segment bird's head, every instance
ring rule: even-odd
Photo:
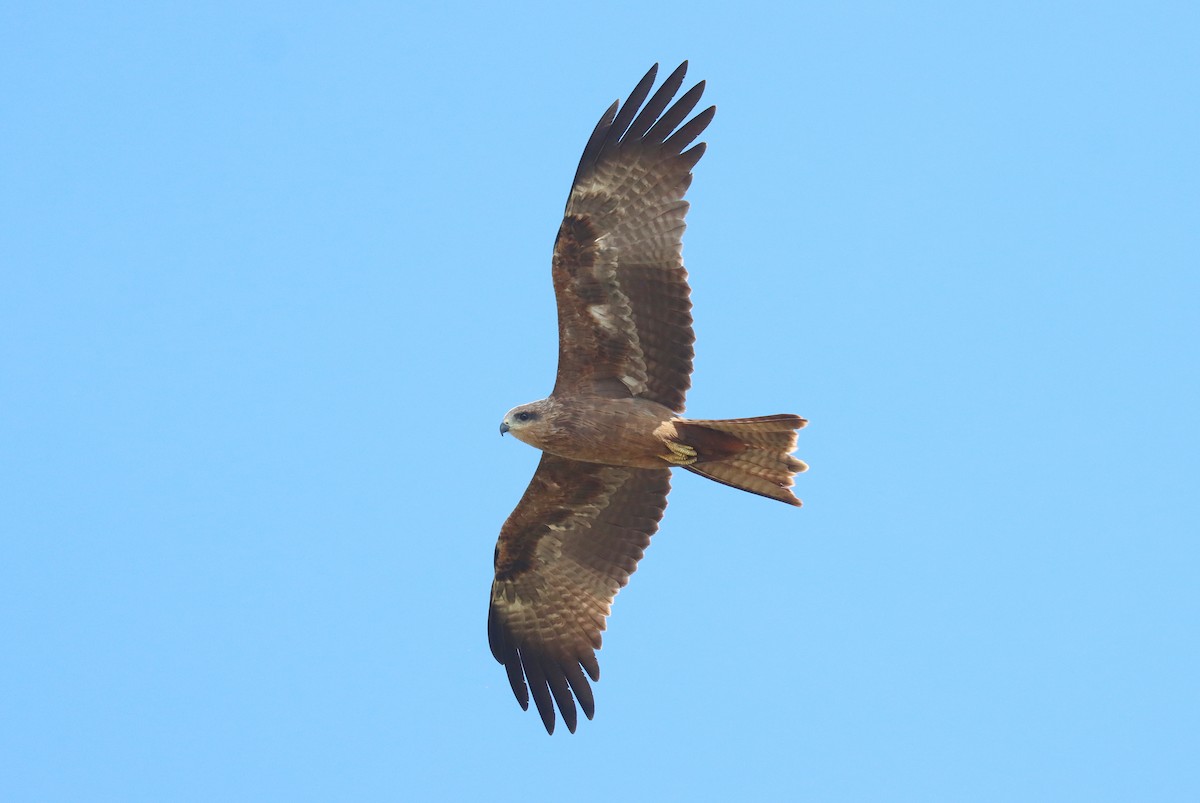
[[[546,399],[512,408],[504,417],[500,426],[500,434],[510,433],[519,440],[537,446],[538,435],[547,425],[547,418],[550,411]]]

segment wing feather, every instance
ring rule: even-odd
[[[716,107],[709,107],[687,120],[701,98],[705,83],[698,83],[671,105],[687,73],[684,61],[646,101],[657,74],[657,64],[636,85],[625,104],[609,107],[592,133],[578,167],[554,249],[553,276],[559,312],[559,366],[554,393],[581,392],[647,398],[682,413],[690,380],[694,353],[690,293],[681,253],[688,203],[682,199],[691,183],[691,170],[704,152],[703,142],[689,148],[712,120]]]
[[[694,109],[703,93],[705,86],[705,82],[701,81],[689,90],[669,109],[659,118],[644,136],[646,140],[665,143],[668,137],[690,113]]]
[[[531,696],[548,732],[554,732],[556,704],[568,729],[573,733],[577,723],[576,700],[587,719],[594,715],[594,697],[585,673],[595,682],[600,677],[596,654],[615,593],[628,582],[662,517],[669,488],[670,469],[638,469],[585,463],[545,454],[524,496],[502,529],[497,546],[488,627],[490,648],[496,660],[505,666],[513,693],[526,710]]]
[[[645,135],[669,104],[672,98],[682,85],[687,69],[687,61],[683,61],[666,79],[629,128],[628,135],[631,139],[640,139]],[[651,70],[651,74],[657,71],[657,64]]]

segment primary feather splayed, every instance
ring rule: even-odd
[[[794,475],[808,467],[790,454],[805,420],[793,414],[726,420],[702,420],[681,418],[692,371],[693,342],[690,292],[680,253],[688,205],[683,199],[706,144],[692,144],[716,114],[711,106],[687,120],[703,94],[703,81],[672,102],[687,72],[684,61],[651,96],[657,65],[634,87],[623,107],[614,102],[598,122],[580,161],[553,252],[552,273],[558,308],[559,356],[556,384],[549,398],[514,408],[505,415],[500,430],[544,451],[528,490],[502,528],[496,548],[488,632],[492,654],[505,668],[517,701],[527,710],[531,695],[548,733],[555,729],[555,705],[571,733],[577,726],[576,702],[590,720],[595,701],[588,680],[599,680],[596,655],[613,598],[634,571],[665,510],[672,467],[680,467],[727,485],[798,506],[791,489]]]

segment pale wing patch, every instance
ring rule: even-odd
[[[629,347],[624,370],[619,379],[629,390],[632,395],[640,395],[648,389],[647,366],[629,298],[620,285],[617,269],[620,258],[619,251],[610,244],[608,237],[600,237],[597,242],[601,256],[595,267],[597,277],[606,288],[609,302],[589,306],[588,311],[601,327],[610,335],[618,335],[627,340]]]
[[[609,333],[615,334],[619,332],[619,328],[612,314],[608,304],[592,304],[587,307],[588,313],[599,326]]]
[[[565,532],[580,528],[590,528],[597,515],[609,505],[612,496],[628,477],[625,469],[616,467],[605,467],[598,473],[602,488],[584,504],[577,504],[570,513],[558,521],[547,525],[548,529],[555,532]],[[544,558],[557,557],[561,541],[554,539],[557,545],[552,547],[551,553],[544,553],[542,547],[546,539],[539,545],[538,556]]]

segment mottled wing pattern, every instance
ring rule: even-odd
[[[556,703],[569,730],[574,733],[577,721],[575,699],[589,719],[594,715],[594,700],[585,672],[594,681],[599,679],[596,655],[614,595],[629,581],[665,510],[670,478],[669,469],[639,469],[583,463],[545,453],[529,487],[502,529],[497,546],[488,627],[490,647],[497,661],[505,666],[512,689],[523,709],[528,709],[530,692],[548,732],[554,732]]]
[[[656,64],[632,91],[624,106],[612,105],[598,123],[581,158],[554,250],[553,277],[559,312],[559,365],[554,393],[593,392],[608,396],[639,396],[658,402],[681,413],[690,383],[694,342],[687,276],[681,256],[681,239],[689,206],[683,198],[691,182],[691,171],[704,152],[704,143],[691,145],[712,120],[716,107],[710,107],[684,122],[698,103],[704,88],[702,81],[670,105],[684,78],[687,62],[682,63],[647,101],[658,70]]]

